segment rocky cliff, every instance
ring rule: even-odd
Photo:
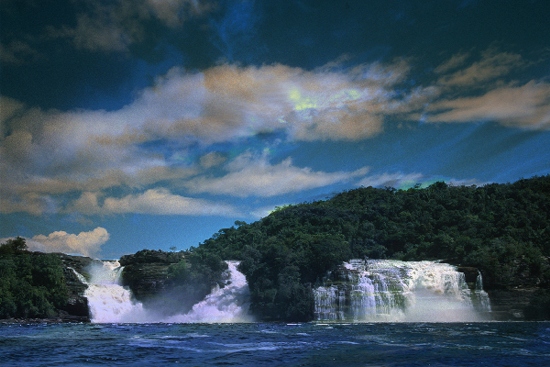
[[[170,252],[166,252],[158,250],[141,250],[134,254],[122,256],[119,261],[124,268],[122,275],[122,284],[131,289],[135,298],[146,305],[158,295],[167,291],[168,287],[168,269],[170,265],[179,262],[183,257],[183,253]]]
[[[148,307],[159,307],[157,296],[169,293],[174,290],[174,285],[169,282],[168,273],[169,266],[180,261],[184,257],[183,253],[169,253],[161,251],[143,250],[135,254],[123,256],[119,262],[125,267],[123,273],[123,284],[131,289],[136,299],[142,302]],[[488,294],[491,302],[492,318],[498,321],[520,321],[526,319],[526,308],[532,306],[532,301],[536,293],[544,288],[538,287],[536,278],[530,277],[526,272],[523,278],[514,279],[514,283],[507,287],[495,287],[490,281],[484,287]],[[458,265],[457,270],[465,274],[465,279],[471,289],[475,289],[480,270],[478,268]],[[164,298],[162,303],[178,303],[177,307],[184,307],[180,294],[168,298]]]
[[[548,319],[550,311],[546,310],[547,304],[540,301],[540,294],[547,292],[548,285],[541,282],[539,274],[550,273],[550,258],[544,258],[539,264],[540,269],[534,272],[530,265],[523,259],[521,258],[511,262],[512,266],[508,267],[508,272],[509,276],[498,279],[493,279],[489,277],[484,277],[483,282],[484,290],[488,293],[491,304],[491,311],[492,319],[496,321],[509,321],[536,320]],[[457,270],[465,273],[466,279],[471,287],[479,270],[473,267],[467,267],[458,265]]]
[[[188,312],[197,303],[205,298],[216,285],[223,287],[224,282],[223,273],[227,268],[227,264],[218,256],[200,256],[200,250],[194,253],[186,252],[169,252],[150,250],[143,250],[131,255],[124,255],[119,261],[124,268],[122,275],[122,285],[129,288],[136,299],[142,303],[144,307],[157,313],[166,316]]]
[[[90,313],[87,300],[84,294],[88,286],[82,282],[75,273],[75,271],[84,276],[85,277],[89,277],[87,270],[90,265],[95,262],[99,262],[88,257],[74,256],[61,253],[55,254],[60,258],[64,266],[63,272],[68,290],[68,299],[66,305],[61,308],[60,311],[61,318],[67,321],[82,321],[86,322],[90,320]]]

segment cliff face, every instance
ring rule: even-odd
[[[168,283],[168,269],[170,265],[179,262],[183,257],[183,253],[172,253],[150,250],[143,250],[131,255],[125,255],[119,260],[124,269],[122,275],[123,285],[130,288],[135,298],[148,307],[154,308],[163,307],[171,307],[175,309],[181,309],[191,305],[186,305],[186,298],[193,296],[191,290],[174,288],[174,284]],[[523,276],[515,276],[510,284],[506,287],[497,287],[491,282],[485,282],[484,288],[489,295],[492,311],[492,319],[500,321],[520,321],[529,318],[525,311],[529,307],[533,308],[532,301],[537,293],[545,287],[539,287],[536,277],[531,277],[528,272],[523,272]],[[84,294],[87,286],[80,281],[72,269],[87,277],[87,269],[92,263],[100,261],[85,257],[56,254],[64,264],[64,274],[69,294],[68,300],[65,306],[60,309],[60,318],[66,321],[89,321],[89,310],[87,300]],[[457,270],[464,273],[467,282],[473,290],[480,270],[474,267],[457,266]],[[171,295],[159,301],[159,295]],[[186,293],[188,297],[180,298]]]
[[[88,286],[81,281],[74,272],[75,271],[87,277],[87,269],[93,262],[100,262],[87,257],[67,255],[67,254],[58,253],[57,255],[61,260],[64,266],[63,271],[65,278],[68,291],[68,298],[67,302],[60,310],[60,314],[61,318],[67,321],[79,321],[88,322],[90,319],[90,311],[88,305],[87,299],[84,294]]]
[[[527,319],[548,319],[545,313],[548,304],[536,303],[536,295],[547,290],[550,287],[543,281],[550,272],[550,258],[542,258],[535,266],[524,258],[519,258],[511,261],[506,271],[500,279],[493,279],[484,276],[484,288],[489,295],[491,302],[493,319],[497,321],[521,321]]]
[[[545,284],[541,283],[540,276],[535,273],[542,274],[550,271],[550,260],[547,258],[540,262],[541,269],[534,273],[525,259],[516,259],[508,269],[507,275],[499,279],[493,279],[489,277],[483,277],[483,287],[490,297],[492,319],[496,321],[521,321],[527,319],[547,319],[537,315],[544,315],[544,312],[540,312],[539,308],[547,306],[534,302],[535,296],[546,289]],[[474,267],[469,267],[457,265],[457,270],[464,273],[471,289],[480,270]],[[525,311],[530,307],[530,312]]]
[[[130,288],[135,298],[146,305],[156,296],[167,291],[168,269],[171,264],[179,262],[183,256],[181,253],[173,253],[151,250],[141,250],[135,254],[122,256],[119,261],[124,268],[122,275],[122,285]]]
[[[218,256],[212,257],[203,257],[190,255],[186,252],[168,252],[149,250],[142,250],[133,255],[124,255],[119,261],[124,268],[122,272],[122,285],[130,288],[135,298],[142,303],[144,307],[161,315],[167,316],[188,312],[198,302],[210,293],[215,284],[223,287],[221,277],[227,266]]]
[[[529,305],[538,288],[516,288],[518,289],[492,290],[488,290],[489,297],[491,301],[492,316],[493,320],[500,321],[520,321],[525,320],[525,310]]]

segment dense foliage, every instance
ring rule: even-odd
[[[440,181],[425,188],[418,186],[406,190],[367,188],[360,188],[341,193],[328,200],[279,208],[268,216],[252,224],[237,221],[235,226],[221,230],[194,250],[217,255],[225,259],[241,259],[240,270],[246,275],[251,290],[252,310],[260,319],[309,320],[313,314],[313,302],[311,288],[319,284],[324,276],[342,262],[351,258],[393,258],[407,260],[439,259],[458,264],[477,267],[483,273],[486,286],[493,289],[504,289],[519,285],[550,288],[550,176],[520,180],[512,184],[491,184],[484,186],[452,186]]]
[[[228,267],[221,259],[241,261],[239,268],[246,276],[251,292],[251,311],[261,320],[307,321],[313,318],[314,304],[312,288],[320,285],[327,273],[351,258],[390,258],[408,260],[440,259],[458,265],[477,267],[482,272],[486,289],[508,289],[516,287],[539,287],[538,291],[525,312],[527,319],[547,318],[550,305],[550,176],[521,180],[512,184],[491,184],[479,187],[451,186],[440,181],[425,188],[416,186],[407,190],[363,188],[343,192],[328,200],[281,207],[263,219],[250,224],[238,221],[232,228],[223,228],[196,248],[176,253],[146,250],[120,259],[127,265],[123,274],[126,283],[145,295],[158,291],[160,277],[163,291],[172,291],[174,304],[181,312],[206,296],[215,284],[223,284],[222,272]],[[0,318],[15,317],[51,317],[68,298],[60,258],[54,255],[28,252],[24,239],[18,238],[0,245]]]
[[[169,285],[172,300],[177,300],[177,304],[174,310],[178,312],[185,312],[211,292],[212,288],[216,285],[223,285],[222,273],[228,266],[219,255],[197,249],[196,251],[186,252],[184,258],[177,263],[171,264],[168,269],[168,287]]]
[[[169,315],[177,313],[184,313],[190,310],[194,304],[204,299],[211,291],[215,285],[224,286],[223,272],[227,269],[227,265],[218,254],[209,252],[199,248],[192,251],[168,252],[157,250],[142,250],[132,255],[122,256],[119,261],[124,268],[122,275],[123,285],[129,287],[136,298],[149,308],[162,315]]]
[[[53,254],[35,253],[28,252],[25,240],[21,236],[15,239],[11,239],[0,245],[0,318],[40,318],[56,316],[58,308],[62,307],[67,301],[68,294],[63,271],[63,266],[61,260]]]

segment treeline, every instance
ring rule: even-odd
[[[197,247],[178,253],[145,250],[120,259],[126,265],[123,277],[137,296],[145,299],[160,290],[173,293],[176,307],[190,307],[209,293],[213,285],[223,283],[222,273],[228,267],[222,260],[241,260],[239,268],[246,276],[251,292],[251,310],[259,320],[309,321],[313,318],[314,302],[312,289],[321,284],[328,271],[334,270],[344,261],[354,258],[388,258],[408,260],[442,260],[457,265],[476,267],[482,272],[486,289],[509,289],[517,287],[536,287],[540,289],[525,312],[527,318],[550,319],[550,175],[521,180],[512,184],[492,184],[478,187],[454,186],[439,182],[424,188],[417,186],[408,190],[360,188],[340,193],[328,200],[280,207],[268,216],[254,223],[236,222],[234,227],[222,229]],[[0,245],[0,318],[52,317],[67,301],[67,288],[63,274],[63,264],[57,255],[28,252],[24,239],[19,237]]]
[[[238,221],[232,228],[224,228],[190,252],[206,256],[217,255],[222,258],[241,260],[240,269],[246,276],[251,290],[251,310],[262,320],[304,321],[312,318],[314,305],[311,289],[320,284],[326,273],[351,258],[388,258],[408,260],[444,260],[453,264],[476,267],[482,271],[486,287],[492,289],[504,289],[520,286],[550,288],[550,175],[521,180],[512,184],[491,184],[483,186],[453,186],[439,181],[423,189],[418,185],[407,190],[369,188],[360,188],[340,193],[329,200],[282,207],[261,220],[250,224]],[[537,299],[546,302],[548,293],[543,290]]]
[[[27,252],[27,245],[22,237],[8,240],[0,246],[0,318],[43,318],[54,317],[58,315],[58,309],[62,307],[67,303],[68,293],[61,260],[53,254]]]

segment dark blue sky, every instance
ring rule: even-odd
[[[57,1],[4,0],[0,5],[0,157],[0,239],[23,234],[36,249],[79,253],[112,258],[144,248],[192,247],[237,220],[255,221],[277,205],[323,199],[338,191],[363,186],[408,188],[416,183],[429,184],[437,180],[466,185],[505,182],[550,173],[550,30],[548,1],[452,1],[277,1],[217,0]]]

